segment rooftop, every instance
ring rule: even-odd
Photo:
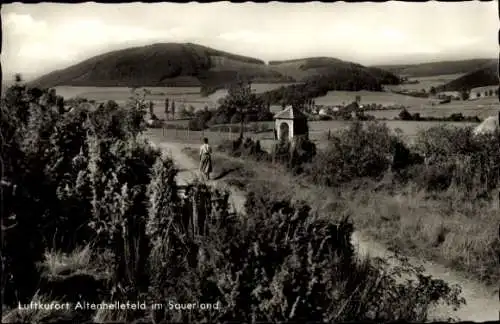
[[[291,107],[289,107],[282,111],[277,113],[274,117],[274,119],[288,119],[292,120],[299,119],[307,119],[307,116],[298,109],[290,106]]]

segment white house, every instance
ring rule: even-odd
[[[324,115],[328,115],[329,113],[327,108],[323,108],[319,110],[318,114],[324,116]]]
[[[493,97],[498,96],[499,85],[495,85],[493,86],[489,86],[479,87],[471,89],[470,95],[469,98],[471,100],[482,98]]]

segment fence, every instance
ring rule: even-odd
[[[186,127],[172,127],[164,126],[162,129],[162,136],[168,138],[171,140],[176,140],[184,142],[188,142],[200,143],[204,137],[208,138],[210,142],[215,143],[227,140],[235,140],[239,137],[240,131],[239,126],[231,125],[219,125],[211,129],[199,131],[192,130]],[[272,139],[272,131],[268,132],[264,135],[263,133],[257,133],[254,129],[245,127],[244,130],[245,137],[248,137],[262,139]]]

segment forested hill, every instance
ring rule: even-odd
[[[449,61],[445,61],[405,65],[380,65],[375,67],[377,67],[398,75],[402,75],[412,77],[419,77],[434,76],[452,74],[464,74],[472,72],[482,68],[492,63],[496,63],[499,59],[469,59],[471,60]]]
[[[47,74],[31,82],[32,86],[51,87],[61,85],[72,86],[191,86],[221,87],[229,84],[240,78],[260,83],[287,82],[316,82],[320,80],[341,80],[337,83],[344,90],[366,84],[367,90],[379,87],[379,83],[398,83],[400,79],[393,74],[378,68],[370,68],[354,63],[331,58],[308,58],[297,60],[266,63],[262,60],[234,54],[191,43],[163,43],[114,51],[93,57],[70,67]]]
[[[495,61],[482,68],[469,73],[452,81],[451,81],[444,85],[437,88],[438,91],[454,91],[469,90],[473,88],[486,86],[497,85],[499,84],[498,71],[498,63]]]

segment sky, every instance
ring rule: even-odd
[[[4,78],[20,72],[28,79],[54,70],[64,68],[96,55],[117,49],[163,42],[195,43],[237,54],[258,58],[266,61],[318,56],[334,57],[366,65],[380,64],[417,63],[432,61],[498,57],[498,32],[500,28],[497,1],[440,2],[410,3],[393,1],[382,3],[326,3],[314,2],[293,4],[275,2],[258,4],[221,2],[205,4],[193,3],[144,3],[102,4],[93,3],[69,4],[44,3],[40,4],[22,4],[18,3],[3,5],[1,9],[3,38],[1,60]]]

